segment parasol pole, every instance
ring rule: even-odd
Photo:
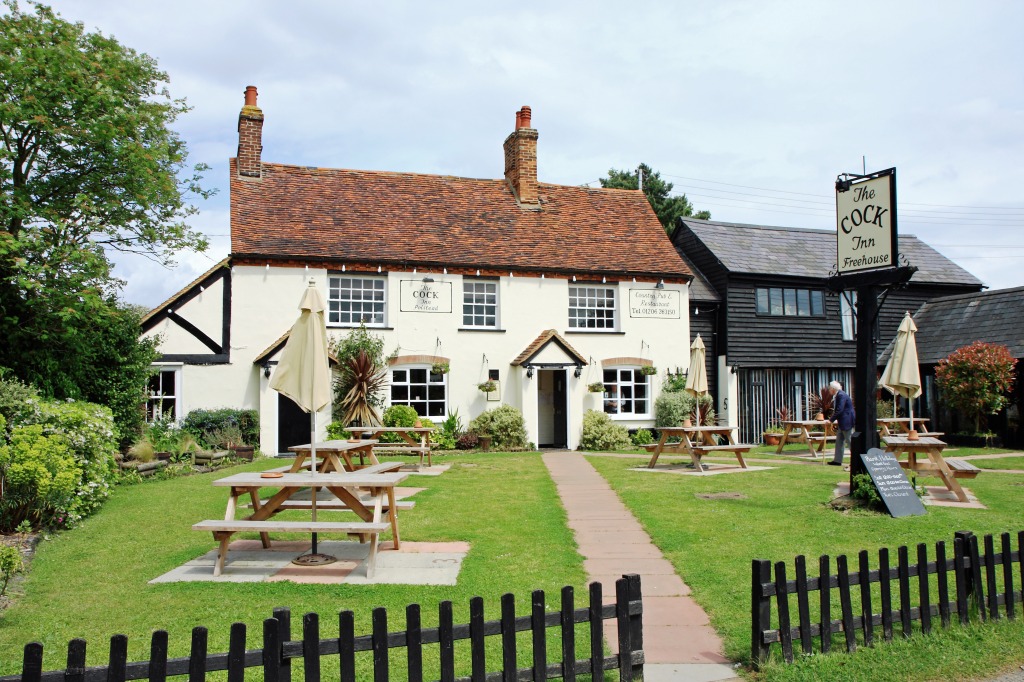
[[[315,422],[317,411],[310,409],[310,423],[311,433],[310,438],[311,446],[311,470],[314,477],[317,475],[316,435]],[[311,489],[312,511],[312,520],[315,524],[317,520],[317,509],[316,504],[317,488],[314,484]],[[312,535],[312,546],[311,553],[315,555],[318,553],[317,549],[318,537],[315,530]]]

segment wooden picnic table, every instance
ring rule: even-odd
[[[818,454],[823,452],[826,442],[835,438],[832,421],[824,420],[792,420],[783,422],[784,430],[776,450],[776,454],[781,454],[787,442],[798,442],[807,444],[810,455],[816,458]]]
[[[378,464],[372,448],[379,442],[374,440],[349,441],[345,440],[330,440],[315,443],[317,460],[316,467],[316,472],[329,473],[334,472],[339,473],[345,471],[352,472],[366,465],[364,458],[368,458],[371,465]],[[309,461],[313,447],[311,443],[289,447],[289,450],[297,454],[288,472],[293,474],[310,468]],[[353,456],[359,456],[358,466],[353,460]]]
[[[877,418],[877,424],[881,437],[904,434],[915,428],[922,430],[926,428],[925,423],[931,420],[921,417],[914,418],[912,425],[909,417],[907,418]]]
[[[436,429],[432,427],[392,427],[378,426],[360,427],[352,426],[347,429],[356,437],[366,435],[371,438],[379,439],[380,435],[387,433],[394,433],[403,439],[403,444],[380,443],[375,448],[376,453],[389,454],[418,454],[421,466],[425,455],[427,459],[428,467],[432,465],[430,436]]]
[[[884,437],[886,450],[893,453],[898,459],[901,454],[907,454],[907,461],[899,462],[903,468],[925,476],[931,475],[938,476],[949,490],[954,493],[959,501],[968,502],[967,496],[956,478],[974,478],[981,470],[961,460],[945,459],[942,453],[947,444],[935,437],[920,437],[914,441],[904,436],[891,434]]]
[[[393,536],[393,547],[399,550],[400,542],[395,487],[407,478],[408,474],[396,472],[367,474],[357,471],[340,473],[277,473],[275,478],[268,478],[259,472],[237,474],[214,481],[213,486],[230,488],[224,519],[202,521],[193,526],[193,530],[210,531],[219,543],[218,557],[214,569],[214,575],[219,576],[223,569],[231,536],[237,532],[248,531],[259,532],[263,547],[270,548],[269,532],[339,532],[357,536],[371,543],[368,564],[368,576],[372,576],[375,566],[378,533],[391,529]],[[323,487],[357,516],[357,522],[277,521],[271,518],[285,509],[312,508],[312,505],[284,504],[302,490]],[[250,497],[252,513],[243,519],[235,519],[240,498],[246,495]],[[260,491],[266,488],[277,489],[269,499],[261,500]],[[386,508],[388,520],[383,522],[382,515]]]
[[[664,452],[689,455],[697,471],[702,471],[701,458],[706,454],[713,452],[731,452],[736,456],[742,468],[747,468],[742,455],[754,446],[735,442],[734,434],[738,427],[709,425],[705,426],[675,427],[660,427],[661,436],[652,453],[648,468],[654,468],[660,455]],[[666,443],[669,437],[679,437],[681,441],[677,444]],[[717,442],[716,436],[724,441],[722,445]]]

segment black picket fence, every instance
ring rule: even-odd
[[[261,668],[265,682],[291,682],[291,661],[302,660],[304,682],[320,682],[322,657],[339,656],[340,682],[355,682],[358,653],[368,652],[374,682],[389,682],[398,673],[389,666],[389,649],[403,648],[406,652],[407,678],[410,682],[422,682],[424,673],[424,646],[437,644],[441,682],[468,680],[475,682],[561,679],[572,681],[582,673],[602,680],[605,670],[619,670],[619,680],[643,679],[643,648],[641,587],[639,575],[630,574],[616,581],[616,601],[604,605],[601,583],[590,584],[588,606],[575,608],[573,587],[561,589],[560,611],[547,613],[544,591],[533,591],[530,615],[516,616],[514,595],[502,595],[500,621],[484,621],[484,600],[476,596],[469,601],[470,623],[454,625],[451,601],[440,602],[438,628],[422,629],[420,605],[407,605],[404,631],[388,632],[388,611],[379,607],[372,612],[372,635],[355,636],[353,611],[339,613],[339,636],[321,640],[318,614],[310,613],[303,616],[301,641],[291,641],[291,615],[287,608],[274,609],[273,617],[263,621],[263,648],[247,651],[245,623],[231,625],[228,653],[207,653],[208,631],[205,627],[193,628],[189,657],[168,659],[168,632],[159,630],[152,635],[149,661],[127,662],[128,637],[118,634],[111,638],[108,665],[86,668],[86,640],[76,639],[68,644],[66,669],[43,672],[43,645],[34,642],[25,646],[21,675],[0,677],[0,682],[121,682],[146,679],[161,682],[171,677],[187,675],[189,682],[202,682],[210,671],[227,671],[227,682],[244,682],[247,668]],[[469,640],[471,653],[470,676],[456,678],[455,641]],[[532,667],[520,668],[517,663],[516,633],[530,631],[532,648]],[[605,657],[603,621],[612,619],[617,622],[618,655]],[[489,671],[485,655],[485,638],[501,637],[501,666]],[[589,657],[577,660],[576,625],[589,625]],[[547,649],[547,629],[560,628],[560,662],[550,662]]]
[[[999,620],[1003,615],[1012,620],[1016,615],[1016,603],[1024,600],[1024,592],[1015,589],[1014,572],[1016,565],[1020,583],[1024,585],[1024,530],[1017,534],[1017,551],[1012,551],[1010,533],[1002,533],[998,552],[992,534],[984,537],[984,555],[979,552],[978,538],[972,532],[960,531],[955,535],[952,559],[947,557],[945,541],[935,543],[934,561],[929,561],[927,544],[917,544],[917,563],[911,564],[907,546],[897,548],[897,566],[891,567],[889,549],[879,549],[877,569],[870,569],[868,550],[858,552],[858,566],[852,572],[846,555],[836,557],[836,574],[830,574],[831,558],[827,555],[820,556],[818,577],[808,578],[805,556],[795,557],[795,580],[788,580],[785,561],[773,564],[765,559],[752,561],[752,662],[756,665],[768,659],[772,644],[779,643],[785,660],[792,663],[795,640],[803,654],[813,654],[816,636],[822,653],[831,651],[833,634],[843,632],[847,652],[856,651],[858,630],[863,644],[872,647],[876,628],[880,626],[883,639],[890,642],[896,627],[904,638],[911,638],[913,621],[919,621],[921,633],[930,633],[934,617],[946,628],[955,616],[964,625],[973,618]],[[840,619],[832,619],[833,588],[838,588]],[[818,592],[818,620],[811,620],[811,592]],[[880,610],[873,609],[872,584],[877,585]],[[796,625],[791,624],[791,596],[796,595]],[[898,590],[899,609],[893,610],[893,582]],[[772,598],[776,603],[777,616],[774,628],[772,622]],[[854,609],[854,596],[859,596],[860,608],[857,614]],[[933,575],[936,598],[932,601]],[[951,594],[950,573],[955,581]]]

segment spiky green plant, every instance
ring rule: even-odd
[[[346,424],[364,426],[379,425],[381,422],[379,413],[374,403],[374,397],[382,391],[386,382],[386,372],[366,351],[362,350],[356,356],[350,359],[344,369],[347,381],[351,387],[342,402],[343,417],[342,422]]]

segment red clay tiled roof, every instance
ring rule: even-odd
[[[261,179],[238,179],[233,158],[230,163],[232,252],[234,256],[369,262],[395,267],[412,266],[462,267],[659,277],[681,281],[693,276],[679,257],[643,195],[636,191],[539,184],[542,211],[520,209],[506,181],[389,172],[315,168],[263,163]]]

